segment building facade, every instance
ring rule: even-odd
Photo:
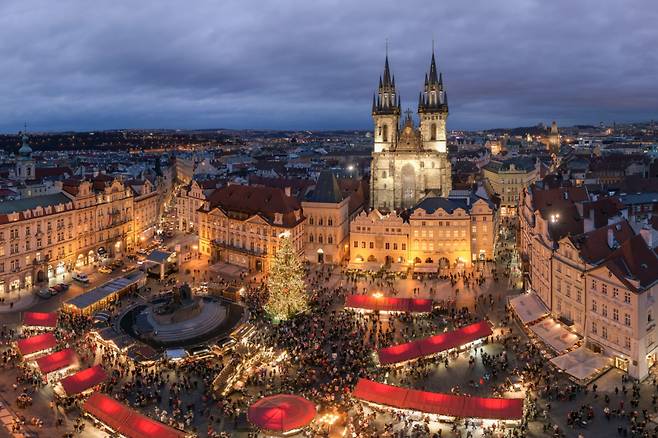
[[[63,275],[83,266],[98,263],[110,258],[123,256],[133,251],[141,233],[152,227],[157,218],[157,197],[148,192],[137,194],[120,180],[106,175],[99,175],[91,180],[71,179],[59,183],[59,193],[22,199],[0,203],[0,293],[21,290],[30,291],[33,286],[63,279]],[[135,213],[137,207],[141,212]]]
[[[302,257],[304,249],[304,229],[305,219],[299,202],[283,190],[275,188],[232,185],[215,190],[199,211],[199,251],[209,257],[212,262],[221,262],[239,266],[253,272],[267,272],[278,247],[280,237],[289,236],[293,241],[293,245]]]
[[[303,212],[306,218],[305,233],[304,255],[306,260],[313,263],[322,263],[337,264],[341,262],[349,251],[349,223],[350,215],[349,207],[350,197],[343,195],[335,175],[330,171],[323,171],[320,175],[314,190],[306,198],[302,203]]]
[[[539,175],[539,164],[532,159],[528,158],[514,158],[506,160],[492,160],[487,165],[482,168],[482,174],[486,190],[491,197],[496,196],[500,199],[500,213],[502,217],[515,217],[517,214],[517,208],[519,204],[520,195],[524,188],[528,187],[538,179]]]
[[[424,91],[420,93],[418,107],[420,126],[416,129],[409,110],[403,126],[400,130],[400,98],[397,93],[394,78],[390,73],[388,57],[385,62],[384,73],[380,80],[377,95],[373,96],[372,113],[374,124],[374,144],[371,167],[371,206],[381,211],[389,211],[401,208],[410,208],[426,195],[447,196],[451,189],[451,164],[448,158],[447,148],[446,125],[448,113],[447,95],[444,89],[442,79],[437,70],[434,55],[432,55],[429,74],[425,78]]]
[[[350,225],[350,260],[352,264],[369,263],[385,265],[395,264],[436,269],[449,266],[468,267],[474,262],[488,260],[493,258],[498,221],[495,206],[489,201],[467,192],[458,191],[447,198],[433,197],[426,198],[413,208],[408,216],[403,217],[395,213],[384,214],[376,210],[361,213]]]

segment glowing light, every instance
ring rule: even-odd
[[[373,297],[377,299],[379,299],[383,297],[383,294],[380,292],[376,292],[372,294]]]

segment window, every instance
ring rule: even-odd
[[[625,337],[625,343],[624,345],[626,349],[630,350],[631,346],[631,342],[630,337]]]
[[[607,295],[608,291],[607,293],[607,284],[602,284],[601,289],[602,294]]]
[[[333,238],[330,234],[327,239],[327,243],[330,244],[334,243],[333,242]]]
[[[618,299],[619,295],[619,289],[615,287],[613,289],[612,296],[614,299]]]
[[[324,236],[320,235],[318,237],[318,243],[322,244],[323,242],[323,237]]]
[[[630,314],[626,313],[625,312],[624,321],[625,325],[629,327],[631,326],[631,319]]]
[[[583,302],[582,301],[582,294],[581,290],[578,289],[577,291],[576,300],[579,303]]]
[[[592,282],[591,287],[593,291],[596,291],[597,289],[597,284],[596,280],[592,280]]]
[[[631,297],[630,292],[625,291],[624,294],[624,302],[626,303],[630,303],[631,301]]]
[[[314,237],[313,235],[309,235],[309,242],[312,242],[310,243],[314,242]]]
[[[607,328],[608,327],[604,325],[603,327],[602,325],[602,337],[605,339],[609,338],[608,337]]]
[[[592,300],[592,308],[591,306],[592,311],[596,313],[598,311],[597,308],[597,304],[596,300]]]
[[[591,326],[591,330],[593,334],[598,334],[597,323],[594,321],[593,321]]]
[[[361,242],[361,247],[365,249],[366,247],[366,242],[364,241]]]
[[[370,249],[374,249],[374,242],[369,242],[369,247]]]
[[[309,223],[310,225],[314,225],[314,218],[312,217],[309,218]],[[357,228],[358,230],[358,227]]]
[[[403,251],[406,250],[406,243],[402,243],[401,246],[401,248]]]
[[[618,322],[619,320],[619,312],[617,308],[613,308],[613,320]]]
[[[384,124],[383,127],[382,139],[385,143],[386,142],[388,141],[388,125]]]
[[[327,222],[328,226],[333,226],[333,219],[331,218],[329,218]]]
[[[386,250],[390,249],[390,245],[387,241],[387,243],[385,243],[385,249],[388,249]]]
[[[398,249],[398,245],[397,243],[393,243],[393,249],[396,250]]]
[[[607,309],[607,305],[605,304],[603,304],[602,307],[602,316],[607,317],[608,313]]]

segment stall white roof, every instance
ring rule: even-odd
[[[552,318],[547,318],[536,324],[530,326],[530,329],[540,338],[556,352],[561,352],[573,347],[580,338],[568,330],[561,324]]]
[[[611,359],[600,354],[594,352],[582,345],[581,347],[572,351],[551,359],[552,363],[565,372],[580,380],[584,380],[589,378],[600,372],[607,367],[611,365]]]
[[[528,324],[537,320],[549,314],[549,312],[547,308],[541,300],[536,294],[531,292],[532,293],[525,293],[512,298],[508,301],[523,324]]]

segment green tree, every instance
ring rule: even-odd
[[[268,280],[268,287],[269,297],[264,309],[275,321],[288,319],[295,315],[308,310],[308,300],[304,278],[304,269],[289,236],[284,236],[279,239],[280,246],[271,264]]]

